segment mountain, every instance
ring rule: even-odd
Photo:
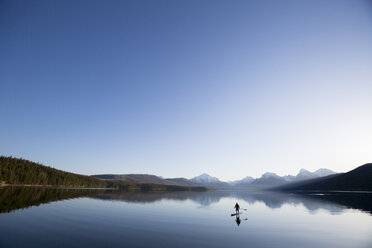
[[[166,180],[177,184],[177,185],[188,186],[201,186],[201,184],[196,183],[188,179],[184,178],[166,178]]]
[[[259,178],[253,181],[252,182],[249,186],[252,189],[262,189],[270,187],[272,187],[284,184],[287,182],[283,177],[281,177],[274,173],[268,172],[266,172]]]
[[[296,176],[288,175],[287,176],[283,176],[283,178],[286,182],[290,182],[295,180],[296,178]]]
[[[92,175],[93,177],[105,180],[118,180],[129,183],[154,184],[174,185],[187,186],[200,186],[202,185],[192,182],[192,181],[185,178],[169,178],[165,179],[154,175],[144,174],[103,174],[99,175]]]
[[[154,190],[177,191],[183,191],[187,190],[198,191],[203,191],[207,189],[201,185],[184,178],[173,178],[164,179],[160,177],[154,175],[142,174],[103,174],[99,175],[93,175],[93,177],[98,178],[104,180],[110,184],[113,187],[129,190]]]
[[[189,180],[199,183],[209,183],[220,182],[220,180],[218,178],[210,176],[210,175],[203,173],[205,174],[202,174],[198,176],[191,179]]]
[[[305,180],[309,179],[314,178],[317,176],[315,175],[309,171],[304,169],[301,169],[294,179],[294,181],[297,180],[295,181]]]
[[[135,183],[143,183],[161,184],[170,185],[174,185],[177,183],[173,183],[161,178],[154,175],[142,174],[103,174],[99,175],[92,175],[93,177],[105,180],[119,180],[117,181],[127,182],[128,184]]]
[[[327,191],[331,190],[338,191],[338,190],[345,191],[372,191],[372,163],[368,163],[346,173],[342,173],[330,175],[323,177],[308,180],[300,182],[297,182],[279,187],[278,189],[286,191]],[[320,171],[320,173],[324,173],[324,171]]]
[[[300,182],[305,180],[317,178],[334,174],[336,173],[332,171],[327,169],[319,169],[313,173],[302,168],[296,176],[290,175],[285,176],[281,177],[276,174],[271,172],[267,172],[263,174],[260,178],[255,179],[249,176],[243,178],[243,179],[230,182],[224,182],[215,177],[213,177],[207,174],[203,174],[199,176],[195,177],[190,180],[201,185],[212,188],[217,188],[221,189],[234,188],[244,189],[257,190],[265,189],[287,184],[293,182]]]
[[[32,162],[28,160],[17,158],[10,157],[0,156],[0,184],[21,185],[42,185],[55,186],[78,187],[106,187],[106,182],[93,177],[71,173],[49,167],[38,163]]]
[[[330,176],[328,175],[336,174],[335,172],[328,169],[321,168],[321,169],[316,170],[318,171],[313,172],[313,174],[319,177]]]
[[[327,176],[334,174],[336,174],[336,173],[328,169],[320,168],[322,169],[319,169],[314,172],[310,172],[304,169],[301,169],[300,171],[294,179],[293,181],[300,181],[315,178]]]
[[[193,182],[202,185],[206,187],[212,188],[216,188],[223,189],[230,188],[231,186],[229,183],[220,181],[218,178],[210,176],[210,175],[204,173],[196,177],[189,179]]]
[[[252,177],[248,176],[244,178],[243,179],[230,182],[228,182],[230,185],[235,186],[244,187],[242,186],[248,185],[254,181],[255,179]]]
[[[287,184],[293,182],[300,182],[304,180],[312,179],[333,174],[336,173],[332,171],[327,169],[320,169],[314,172],[310,172],[302,168],[296,176],[290,175],[285,176],[281,177],[276,174],[271,172],[267,172],[263,174],[260,178],[255,179],[251,177],[246,177],[241,180],[233,181],[235,182],[230,182],[230,185],[235,188],[247,189],[254,190],[258,190],[265,189]]]

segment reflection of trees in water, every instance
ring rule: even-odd
[[[5,213],[13,211],[19,209],[24,209],[33,206],[40,206],[38,205],[56,201],[81,197],[90,196],[102,192],[102,190],[84,189],[64,189],[50,188],[28,187],[0,187],[0,213]]]

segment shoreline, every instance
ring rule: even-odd
[[[54,185],[42,185],[24,184],[0,184],[0,188],[3,187],[37,187],[41,188],[44,187],[48,188],[65,189],[105,189],[112,190],[116,188],[106,188],[92,187],[76,186],[72,186]]]

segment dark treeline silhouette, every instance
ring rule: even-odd
[[[149,183],[133,182],[129,182],[118,180],[105,180],[107,184],[107,187],[112,188],[114,188],[123,191],[206,191],[207,189],[206,187],[200,186],[193,186],[173,185],[161,184]]]
[[[29,187],[2,187],[0,190],[0,213],[7,213],[15,210],[27,208],[31,206],[38,206],[41,204],[62,200],[83,197],[92,196],[99,193],[102,193],[106,190],[84,189],[71,189],[51,188]]]
[[[59,170],[37,163],[22,159],[10,157],[0,156],[0,184],[37,185],[63,186],[74,187],[106,187],[107,183],[102,180],[88,176],[80,175]]]
[[[24,159],[10,157],[0,156],[0,185],[35,185],[44,186],[67,187],[101,188],[114,188],[119,190],[136,191],[204,191],[208,189],[202,186],[177,185],[177,183],[167,184],[162,184],[162,182],[152,183],[144,183],[140,180],[121,180],[101,179],[90,176],[76,174],[60,170]]]
[[[144,185],[148,185],[144,187],[147,187],[154,185],[180,186],[193,187],[205,188],[205,186],[194,182],[185,178],[167,178],[165,179],[154,175],[146,174],[102,174],[98,175],[91,175],[94,177],[102,180],[106,180],[119,185],[135,185],[133,184],[140,185],[138,184]]]

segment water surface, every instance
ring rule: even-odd
[[[361,193],[337,193],[302,195],[284,194],[264,192],[233,192],[221,191],[205,192],[137,193],[97,190],[21,188],[0,188],[0,247],[208,247],[227,247],[231,246],[248,247],[300,247],[304,248],[323,247],[358,247],[363,248],[372,247],[372,237],[371,194]],[[237,225],[236,218],[231,216],[236,201],[246,210],[240,217],[240,225]]]

